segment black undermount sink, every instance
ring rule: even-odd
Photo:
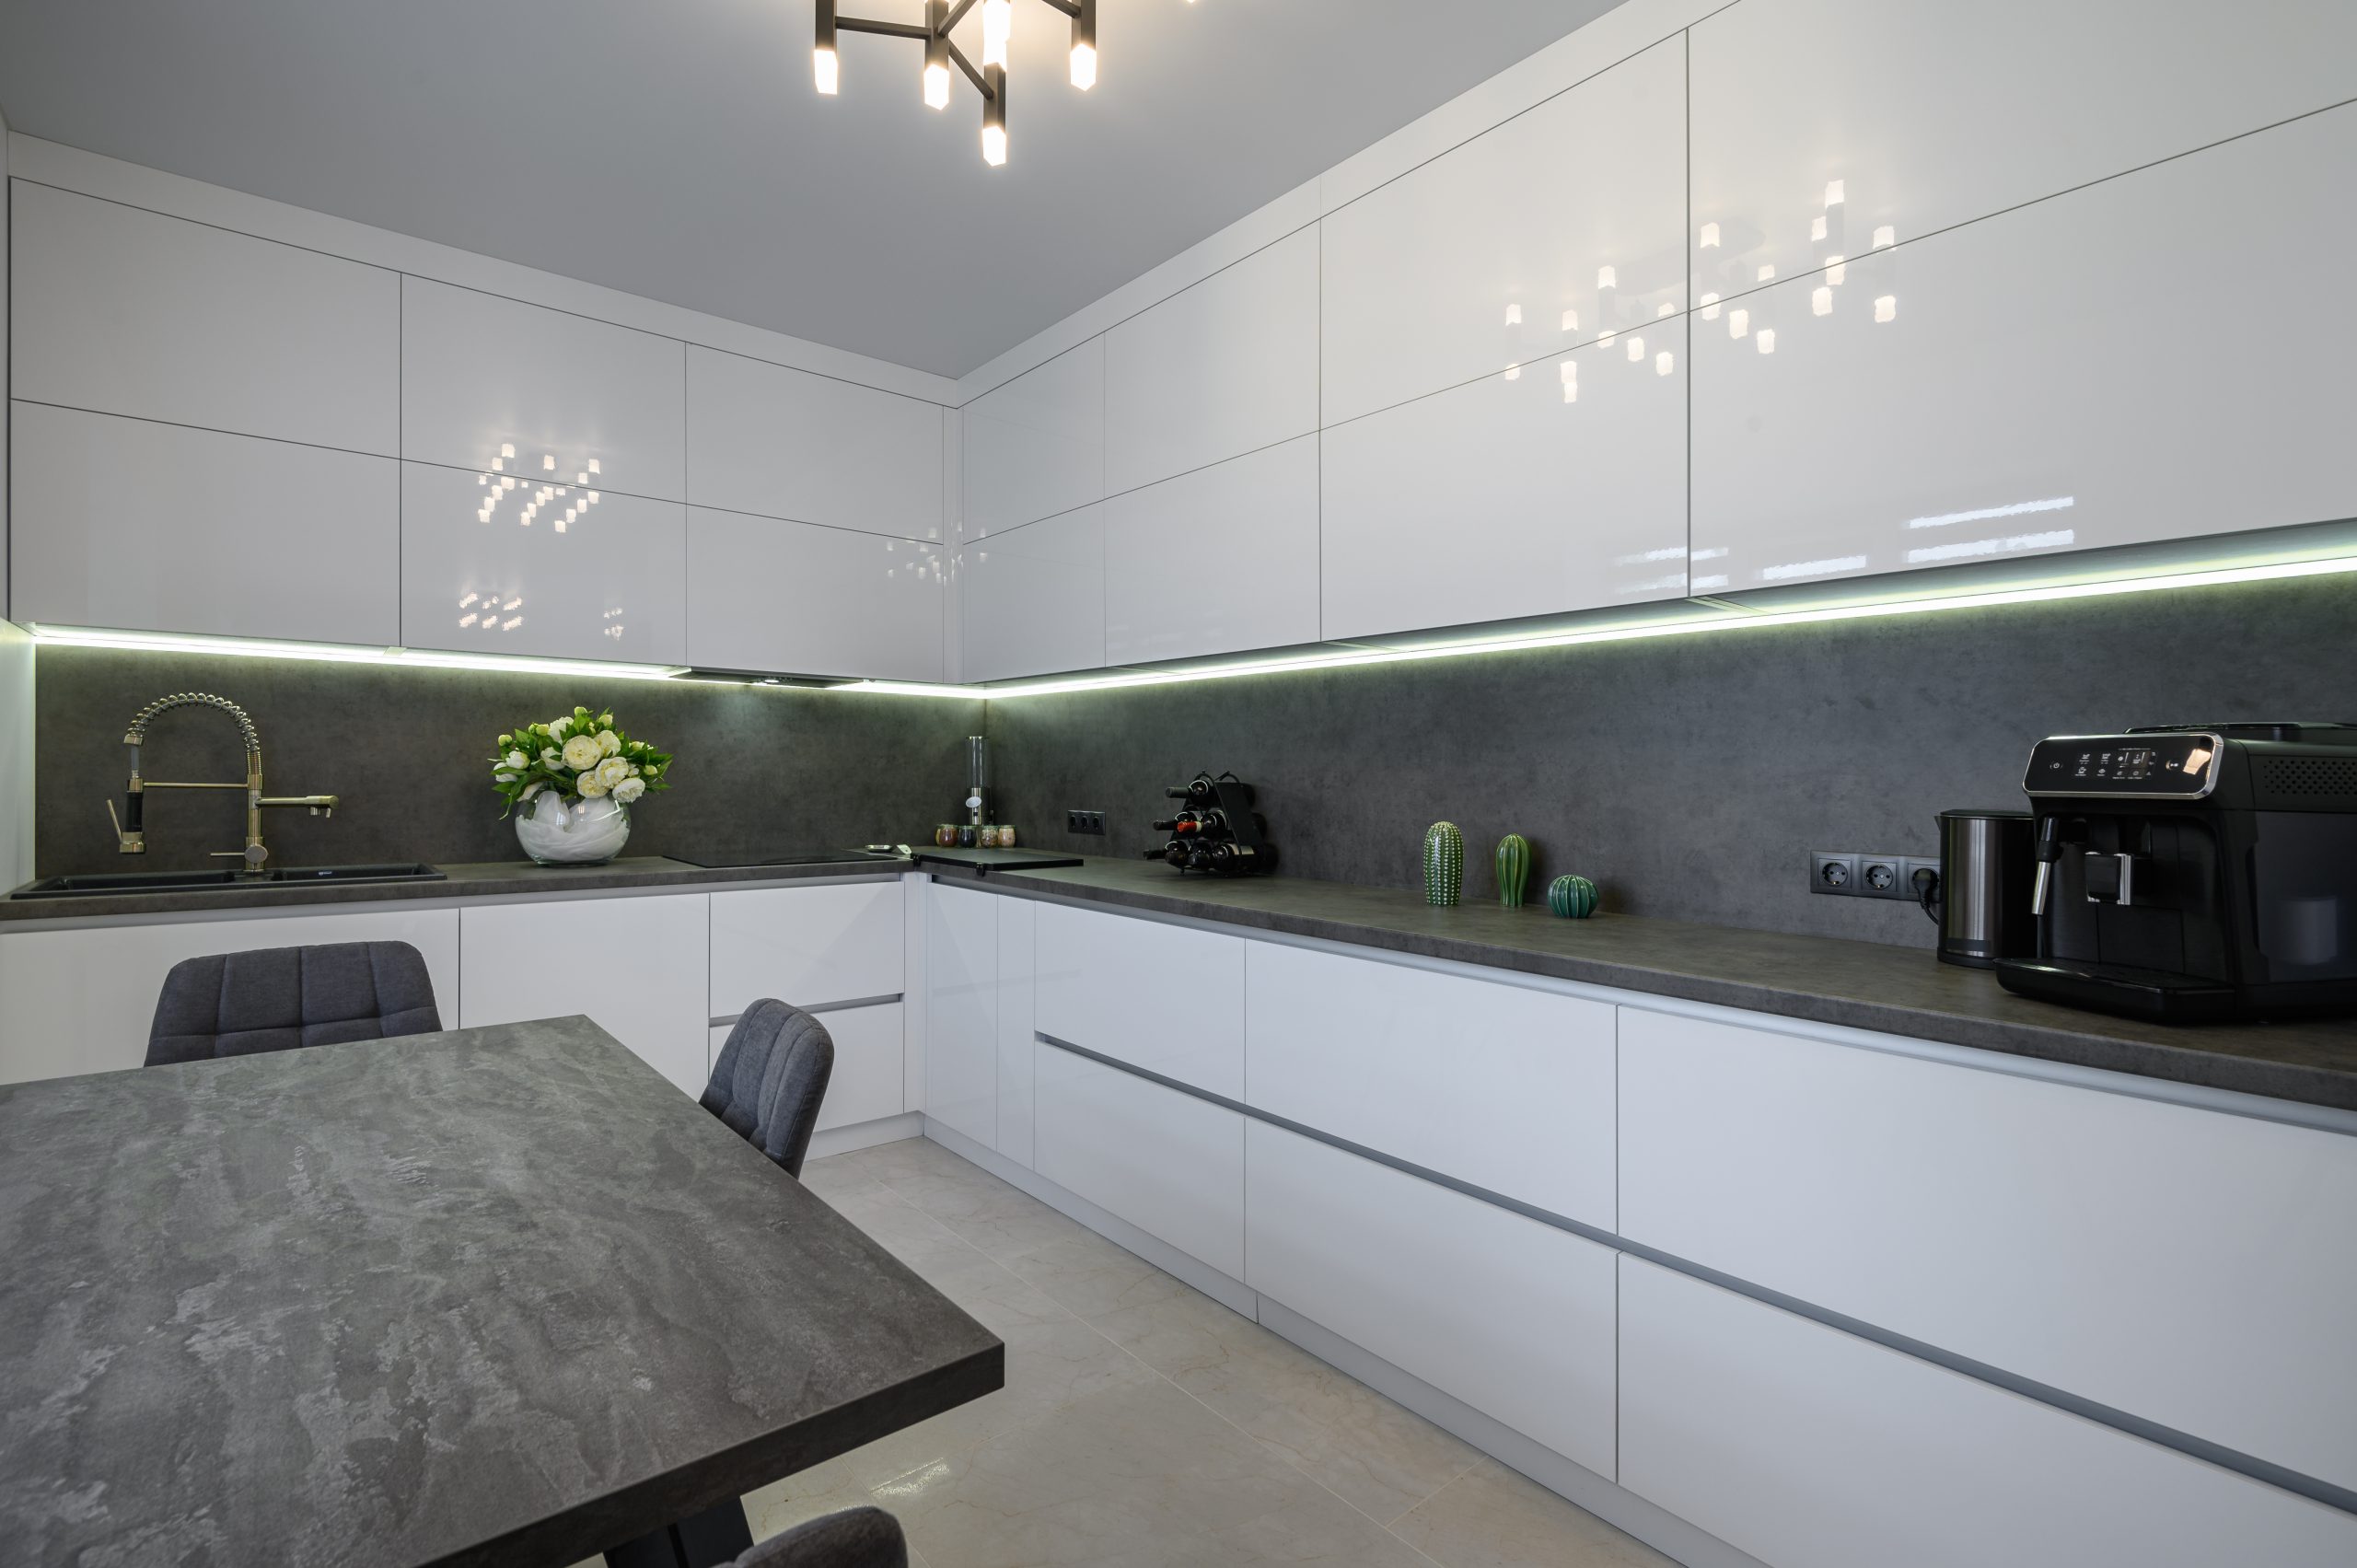
[[[230,869],[163,872],[132,872],[71,875],[39,879],[8,895],[11,899],[25,899],[215,890],[228,888],[329,884],[444,880],[444,872],[424,862],[397,864],[273,868],[252,874]]]

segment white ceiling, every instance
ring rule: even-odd
[[[1085,95],[1065,79],[1066,18],[1036,0],[1016,0],[1008,167],[981,163],[979,96],[960,78],[946,112],[919,101],[920,47],[908,40],[843,35],[841,97],[821,99],[811,85],[812,0],[0,0],[0,112],[26,134],[947,375],[960,375],[1608,8],[1602,0],[1100,0],[1100,82]],[[919,0],[842,0],[844,14],[916,21]],[[979,7],[959,27],[960,45],[979,58]]]

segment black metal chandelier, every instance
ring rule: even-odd
[[[815,79],[818,92],[830,97],[838,92],[839,72],[836,41],[839,30],[912,39],[923,43],[923,101],[935,110],[946,109],[950,96],[949,67],[954,64],[983,96],[982,150],[985,162],[994,168],[1006,163],[1006,66],[1014,0],[925,0],[925,19],[922,24],[888,22],[839,16],[836,0],[816,0]],[[1041,0],[1071,19],[1070,78],[1083,91],[1094,86],[1097,74],[1097,0]],[[980,3],[983,39],[981,65],[978,69],[950,39],[950,32]]]

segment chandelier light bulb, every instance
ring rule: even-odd
[[[830,48],[821,47],[814,50],[814,75],[817,92],[832,97],[838,93],[838,61],[836,52]]]
[[[946,29],[947,16],[947,0],[927,0],[926,12],[927,37],[924,41],[924,62],[922,79],[923,99],[927,106],[937,110],[946,109],[950,96],[948,41]]]
[[[992,167],[1004,167],[1007,158],[1007,138],[1005,115],[1006,95],[1006,75],[1004,66],[993,65],[984,67],[983,74],[988,95],[984,103],[981,142],[985,163]]]
[[[981,60],[985,67],[995,65],[1003,68],[1007,64],[1012,26],[1012,0],[982,0],[982,20],[983,41]]]
[[[946,65],[928,62],[923,70],[923,99],[927,106],[937,110],[946,109],[950,97],[950,83]]]
[[[1078,0],[1078,9],[1073,16],[1070,59],[1070,79],[1074,87],[1085,91],[1094,87],[1097,80],[1097,69],[1096,28],[1097,0]]]

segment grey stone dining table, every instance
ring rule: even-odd
[[[0,1564],[566,1564],[656,1530],[1002,1386],[1003,1343],[592,1023],[575,1017],[0,1086]]]

